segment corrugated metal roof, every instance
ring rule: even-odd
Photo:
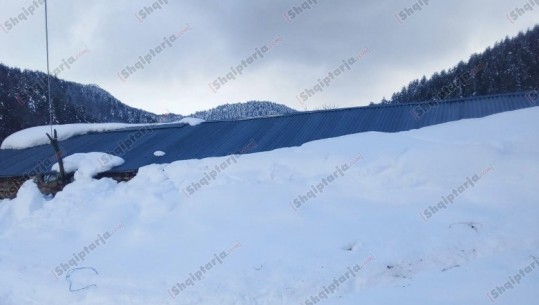
[[[122,157],[126,162],[121,166],[114,168],[113,173],[134,170],[152,163],[170,163],[178,160],[199,159],[209,157],[224,156],[239,152],[250,153],[274,150],[279,148],[299,146],[310,141],[370,131],[389,132],[399,132],[462,119],[483,117],[497,113],[535,106],[526,93],[515,93],[445,101],[439,104],[431,102],[350,108],[296,113],[288,115],[232,121],[222,121],[208,122],[195,126],[174,124],[89,134],[71,138],[60,143],[65,155],[87,152],[106,152]],[[51,164],[55,162],[51,145],[43,145],[37,147],[20,150],[0,150],[0,177],[7,177],[49,173]],[[167,154],[162,157],[156,157],[152,154],[159,149]],[[256,147],[245,147],[254,142]]]

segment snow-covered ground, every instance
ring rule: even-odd
[[[0,201],[0,305],[49,304],[307,304],[503,304],[536,304],[539,297],[539,141],[539,107],[473,120],[465,120],[397,134],[367,133],[314,142],[298,147],[248,155],[185,161],[142,168],[132,181],[118,184],[111,179],[74,181],[53,199],[42,196],[32,182],[25,183],[16,199]]]
[[[106,123],[83,123],[75,124],[53,125],[52,128],[57,130],[60,142],[76,136],[91,133],[118,130],[128,128],[144,126],[152,126],[172,124],[188,124],[191,126],[195,126],[205,122],[202,119],[186,117],[178,121],[167,123],[145,124]],[[23,149],[50,143],[45,133],[50,133],[51,127],[49,126],[36,126],[19,131],[7,137],[2,143],[0,149]]]

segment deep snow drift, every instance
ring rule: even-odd
[[[344,304],[536,304],[539,294],[539,140],[537,136],[539,108],[531,108],[474,120],[465,120],[397,134],[367,133],[314,142],[299,147],[248,155],[185,161],[142,168],[132,181],[118,184],[112,180],[76,180],[54,198],[43,197],[32,182],[25,183],[16,199],[0,201],[0,305],[48,304]]]

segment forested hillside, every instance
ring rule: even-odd
[[[497,43],[492,47],[487,48],[482,54],[473,54],[466,63],[462,61],[449,70],[436,73],[428,79],[424,76],[411,82],[399,92],[394,94],[390,100],[383,100],[382,103],[402,103],[433,100],[439,100],[512,92],[532,90],[539,90],[539,26],[535,26],[532,30],[519,34],[513,38],[506,37],[503,41]]]
[[[124,123],[148,123],[177,121],[184,116],[180,114],[170,114],[159,115],[125,105],[106,91],[95,85],[84,85],[51,77],[52,120],[54,124],[119,122]],[[0,143],[11,133],[30,127],[49,124],[49,105],[47,101],[47,77],[46,73],[11,68],[0,64]],[[213,109],[198,112],[189,116],[198,117],[207,120],[225,120],[284,114],[296,111],[283,105],[269,102],[250,102],[246,103],[226,104]]]

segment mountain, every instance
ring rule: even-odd
[[[382,104],[404,103],[422,101],[469,97],[473,96],[533,90],[539,90],[539,24],[525,33],[520,32],[516,37],[510,38],[506,37],[503,41],[496,43],[492,48],[488,48],[482,53],[472,55],[466,63],[461,62],[451,69],[435,73],[428,79],[424,76],[411,82],[400,91],[394,94],[390,100],[383,100]]]
[[[285,114],[297,112],[296,110],[280,104],[266,101],[252,101],[244,103],[226,104],[209,110],[197,112],[189,116],[203,119],[207,121],[222,120],[234,120],[238,119],[258,117]]]
[[[52,120],[54,124],[115,122],[130,123],[150,123],[157,122],[157,115],[125,105],[104,90],[95,85],[84,85],[59,79],[51,76],[51,96],[53,103],[53,116]],[[0,141],[8,135],[19,130],[40,125],[47,125],[49,121],[49,106],[47,100],[47,77],[44,73],[13,68],[0,64]]]
[[[53,124],[90,123],[116,122],[123,123],[152,123],[177,121],[185,116],[177,114],[169,114],[159,115],[125,105],[109,93],[96,85],[84,85],[59,79],[51,75],[51,96],[53,103]],[[49,106],[47,100],[47,75],[41,72],[25,70],[23,71],[0,64],[0,142],[14,132],[31,127],[49,124]],[[247,103],[229,104],[205,111],[198,112],[192,115],[207,120],[224,120],[283,114],[296,111],[280,104],[268,102],[249,102]]]

